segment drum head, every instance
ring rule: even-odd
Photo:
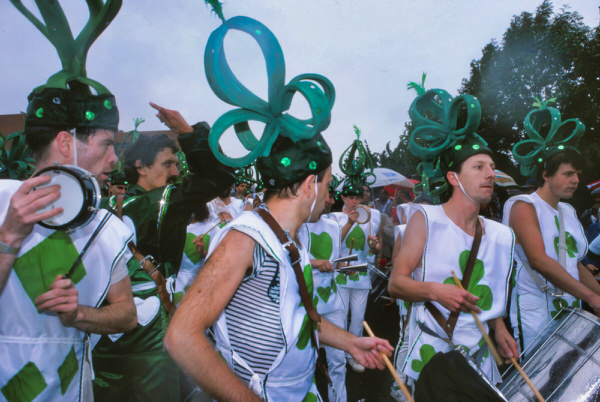
[[[63,208],[63,212],[39,223],[47,227],[57,229],[74,229],[90,221],[96,213],[93,211],[99,207],[100,197],[100,191],[97,183],[90,173],[76,166],[54,166],[49,168],[43,169],[37,174],[51,177],[51,181],[37,188],[43,188],[49,186],[56,185],[60,185],[60,197],[51,203],[39,209],[38,213],[46,212],[58,207]]]
[[[362,224],[367,223],[370,219],[370,214],[371,216],[370,210],[367,206],[363,205],[358,205],[355,209],[355,210],[358,214],[359,215],[357,220],[356,221],[358,224]]]

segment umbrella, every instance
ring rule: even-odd
[[[369,187],[379,187],[393,185],[410,189],[414,188],[415,183],[407,178],[403,175],[397,172],[390,169],[384,168],[376,168],[372,171],[376,178],[375,182]]]
[[[496,175],[495,180],[495,184],[501,187],[518,186],[518,185],[512,177],[501,171],[496,169],[497,170],[494,170]]]

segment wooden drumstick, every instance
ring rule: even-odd
[[[224,222],[220,220],[218,223],[217,223],[207,231],[204,233],[198,236],[198,237],[202,237],[206,235],[215,228],[222,223]]]
[[[383,352],[379,351],[380,354],[383,359],[386,366],[401,389],[404,395],[409,402],[413,402],[412,396],[403,382],[398,375],[390,360]],[[363,326],[370,337],[375,337],[375,336],[367,322],[363,320]]]
[[[471,311],[472,316],[474,317],[475,321],[496,361],[500,366],[503,362],[485,329],[482,324],[475,312]],[[544,399],[528,377],[514,357],[511,357],[510,359],[512,363],[517,369],[520,374],[527,384],[531,389],[538,400],[538,401],[542,402],[546,401]],[[458,279],[454,271],[451,271],[453,277],[456,284],[460,289],[465,290],[461,283]]]

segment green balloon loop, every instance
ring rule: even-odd
[[[209,136],[209,144],[217,159],[224,164],[234,167],[243,167],[252,163],[256,158],[269,155],[273,144],[280,134],[294,141],[311,138],[316,134],[322,132],[329,126],[335,95],[334,87],[328,79],[318,74],[301,74],[285,85],[285,64],[282,50],[274,34],[265,26],[259,22],[247,17],[237,16],[226,21],[210,35],[205,51],[204,60],[206,76],[212,90],[222,101],[238,107],[225,113],[214,123]],[[264,100],[253,93],[236,78],[227,61],[223,46],[224,38],[229,30],[238,30],[246,33],[256,40],[262,52],[266,63],[268,82],[268,100]],[[236,158],[228,156],[220,149],[219,142],[224,132],[233,127],[240,142],[248,152],[245,156]],[[311,111],[311,118],[300,119],[287,113],[297,92],[304,97]],[[265,124],[260,140],[255,136],[250,127],[249,120]]]

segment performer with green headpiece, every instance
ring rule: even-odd
[[[516,282],[511,310],[511,319],[522,350],[532,345],[534,339],[547,323],[564,307],[580,307],[580,300],[586,301],[596,315],[600,314],[600,286],[580,261],[587,253],[587,243],[582,227],[572,206],[559,200],[572,198],[579,183],[579,176],[584,163],[576,146],[585,129],[584,125],[577,119],[562,120],[559,110],[548,105],[552,100],[541,103],[538,99],[524,121],[524,128],[528,138],[513,146],[513,156],[520,165],[521,173],[527,177],[535,177],[538,188],[533,194],[512,197],[505,203],[503,222],[514,230],[518,244],[516,248],[517,269],[515,278]]]
[[[299,244],[298,233],[304,222],[317,219],[323,207],[331,175],[331,151],[320,133],[328,127],[335,89],[326,78],[315,74],[302,74],[285,85],[285,66],[282,51],[273,33],[257,21],[246,17],[233,17],[211,34],[205,52],[205,70],[212,89],[222,100],[241,107],[224,114],[214,124],[208,140],[219,161],[237,167],[246,166],[254,161],[267,189],[264,204],[253,211],[246,211],[227,226],[211,244],[208,259],[177,311],[165,338],[165,345],[178,364],[206,391],[219,400],[269,401],[318,400],[318,394],[313,380],[316,361],[317,336],[322,343],[350,351],[362,363],[370,367],[384,368],[377,350],[390,354],[390,344],[378,338],[358,338],[332,325],[315,311],[316,298],[308,250]],[[269,98],[266,102],[253,94],[232,74],[223,51],[224,36],[233,29],[245,32],[257,41],[265,57],[269,83]],[[229,157],[219,147],[219,139],[224,131],[232,126],[250,154],[239,158]],[[312,118],[303,121],[291,115],[288,111],[295,93],[299,93],[308,101]],[[249,119],[266,123],[260,142],[249,128]],[[216,347],[211,345],[204,333],[212,326]]]
[[[505,226],[478,216],[480,205],[491,200],[495,175],[491,151],[484,140],[475,133],[481,114],[479,102],[469,94],[452,98],[445,90],[433,89],[421,93],[410,106],[409,113],[415,128],[409,140],[409,149],[423,160],[424,170],[433,173],[438,166],[453,190],[449,201],[441,205],[419,205],[409,220],[401,248],[395,258],[389,285],[390,295],[412,302],[415,326],[411,326],[408,355],[403,366],[403,372],[415,381],[436,352],[449,352],[451,345],[462,345],[486,376],[494,383],[500,382],[500,375],[470,311],[477,313],[485,326],[494,329],[499,351],[504,357],[517,356],[516,342],[511,337],[502,320],[506,307],[514,241],[512,232]],[[439,398],[450,397],[451,393],[438,377],[436,387],[427,382],[434,379],[424,378],[417,383],[416,398],[420,391],[439,392]],[[453,270],[467,291],[456,287],[452,274]],[[420,389],[419,383],[429,384]]]
[[[23,182],[14,180],[0,180],[0,356],[0,390],[5,401],[52,400],[92,400],[90,354],[100,335],[133,329],[136,315],[127,268],[131,255],[126,246],[133,236],[125,224],[106,210],[97,210],[84,195],[92,193],[99,200],[99,184],[103,184],[117,159],[113,147],[119,117],[114,96],[101,84],[87,77],[85,61],[89,47],[116,15],[121,5],[121,1],[89,2],[89,20],[77,38],[73,38],[68,22],[58,2],[36,1],[43,23],[18,0],[11,1],[54,45],[60,57],[63,69],[49,78],[46,84],[33,90],[29,96],[25,124],[26,140],[35,157],[35,176]],[[86,218],[57,225],[77,203],[77,199],[84,199],[80,214]],[[61,184],[49,186],[49,175]]]
[[[341,255],[346,256],[357,253],[358,258],[357,263],[367,263],[368,254],[376,254],[380,251],[381,237],[379,232],[380,226],[380,214],[378,210],[361,205],[364,192],[363,186],[374,179],[372,172],[374,165],[360,138],[360,130],[354,125],[356,138],[352,143],[342,154],[339,161],[340,170],[346,175],[343,185],[341,197],[344,203],[343,212],[335,212],[329,215],[337,221],[341,229],[342,241]],[[368,271],[357,272],[337,273],[336,282],[339,287],[339,292],[345,307],[345,317],[350,313],[349,322],[345,324],[349,332],[357,336],[361,336],[363,329],[362,323],[364,319],[371,282]],[[370,213],[368,219],[359,224],[357,208],[359,205]],[[347,359],[354,371],[361,372],[365,369],[348,354]]]

